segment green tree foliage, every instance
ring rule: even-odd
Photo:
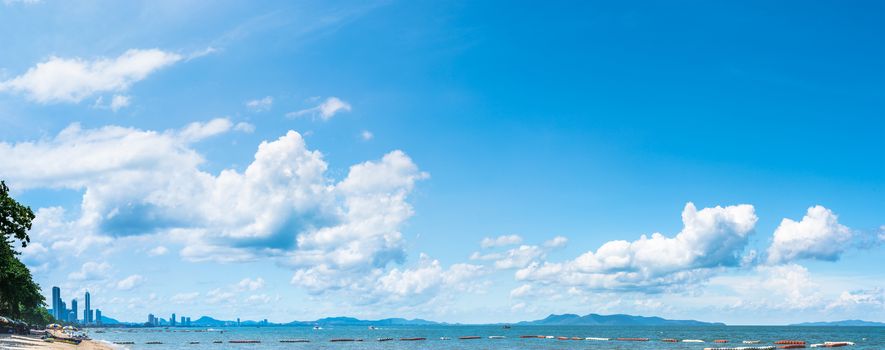
[[[14,200],[9,194],[9,189],[4,182],[0,181],[0,234],[3,240],[0,244],[0,315],[8,316],[17,319],[21,319],[34,324],[44,324],[53,320],[45,309],[45,300],[41,292],[39,285],[35,283],[29,270],[18,258],[19,253],[13,249],[16,240],[22,247],[26,247],[30,240],[27,233],[35,216],[32,210]]]

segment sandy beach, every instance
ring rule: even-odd
[[[109,350],[113,349],[111,346],[97,341],[86,340],[77,345],[53,342],[47,342],[36,336],[2,335],[0,335],[0,349],[18,350],[37,349],[45,349],[62,350],[67,349],[90,350]]]

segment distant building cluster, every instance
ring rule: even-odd
[[[84,325],[93,325],[102,326],[102,320],[101,311],[98,309],[92,310],[91,297],[90,293],[86,291],[84,297],[84,307],[82,315],[82,319],[78,317],[78,301],[75,299],[71,300],[71,308],[69,309],[66,302],[61,298],[61,289],[56,286],[52,288],[52,308],[48,312],[58,321]]]
[[[173,313],[168,321],[164,319],[157,317],[153,314],[149,314],[147,322],[143,325],[148,326],[169,326],[188,327],[192,325],[191,321],[191,317],[182,316],[178,319],[174,313]]]

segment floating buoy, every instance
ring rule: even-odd
[[[553,339],[556,337],[552,336],[546,336],[543,338],[548,339]]]
[[[200,342],[198,341],[191,341],[187,344],[200,344]]]
[[[214,341],[213,342],[213,343],[218,344],[222,343],[224,342],[220,340],[216,340]]]
[[[610,339],[610,338],[592,337],[588,337],[584,339],[586,340],[603,341],[609,341]]]
[[[458,338],[462,340],[480,339],[482,338],[479,336],[462,336]]]
[[[803,344],[789,344],[787,345],[783,345],[777,347],[780,349],[792,349],[803,348],[807,347]]]
[[[773,346],[763,346],[761,347],[733,347],[735,348],[729,347],[722,347],[708,348],[704,348],[704,350],[773,350],[776,348]]]
[[[391,341],[395,339],[392,338],[377,338],[377,341],[381,342],[386,341]]]
[[[250,344],[255,343],[259,343],[262,341],[256,340],[231,340],[227,342],[229,343],[242,344]]]
[[[443,340],[451,340],[451,338],[449,337],[441,337],[438,339]]]
[[[704,341],[703,340],[695,339],[685,339],[681,341],[685,343],[704,343]]]
[[[114,344],[125,345],[133,345],[136,344],[132,341],[115,341]]]
[[[163,344],[162,342],[158,341],[149,341],[144,344],[154,345]]]
[[[728,343],[728,340],[720,339],[716,339],[718,340],[714,340],[714,343]]]
[[[647,338],[616,338],[616,340],[621,341],[648,341],[651,339]]]
[[[569,340],[569,337],[559,336],[560,337],[556,337],[556,339],[561,340]]]
[[[662,342],[667,342],[674,343],[679,341],[676,339],[668,338],[664,338],[666,339],[662,339]]]
[[[520,338],[545,338],[545,336],[541,335],[521,335]]]
[[[348,338],[335,338],[328,340],[331,342],[351,342],[356,341],[356,339]]]
[[[404,341],[422,341],[427,339],[423,337],[413,337],[411,338],[402,338],[399,340]]]
[[[756,344],[760,343],[760,340],[745,340],[741,342],[744,344]]]
[[[488,339],[504,339],[507,337],[503,336],[489,336]]]
[[[278,341],[281,343],[306,343],[310,341],[307,339],[286,339]]]
[[[774,344],[783,345],[802,345],[806,344],[806,342],[801,340],[779,340],[774,342]]]

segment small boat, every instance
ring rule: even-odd
[[[321,327],[317,325],[316,325],[312,328],[315,330],[320,330],[323,328]]]
[[[369,327],[368,325],[368,329],[371,330],[376,330],[376,329],[375,327],[370,325]]]
[[[509,329],[512,327],[508,324],[504,324],[506,325],[503,325],[503,329]]]

